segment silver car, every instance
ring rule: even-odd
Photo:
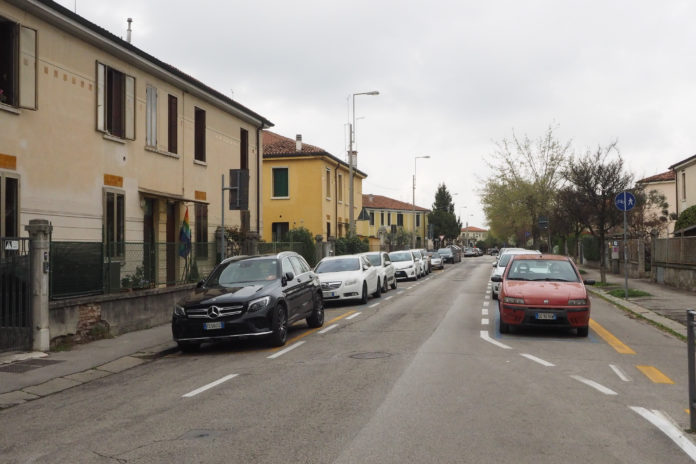
[[[497,276],[502,276],[512,256],[526,254],[534,254],[541,255],[541,252],[536,250],[516,249],[508,249],[500,255],[498,261],[494,265],[495,267],[490,277]],[[499,282],[493,282],[491,293],[492,299],[497,300],[501,283]]]
[[[376,252],[365,252],[360,255],[366,257],[377,270],[379,275],[383,293],[388,291],[391,286],[391,289],[397,289],[396,270],[387,252],[380,251]]]

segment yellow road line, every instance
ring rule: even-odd
[[[590,318],[590,327],[602,338],[611,346],[618,352],[622,354],[636,354],[634,350],[633,350],[622,342],[607,330],[594,320]]]
[[[672,380],[659,370],[653,366],[636,365],[636,367],[654,383],[669,384],[675,384]]]
[[[329,325],[337,321],[353,314],[357,311],[351,310],[343,314],[334,318],[327,322],[321,327],[315,328],[301,334],[294,338],[286,340],[286,345],[291,344],[305,337],[325,328],[324,326],[328,325]],[[277,351],[285,348],[285,346],[281,347],[273,348],[272,351]]]

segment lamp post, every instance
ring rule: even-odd
[[[415,248],[416,230],[416,223],[415,200],[416,178],[417,159],[428,159],[430,158],[429,154],[424,156],[416,156],[414,159],[414,164],[413,187],[413,200],[412,207],[413,219],[413,223],[414,233],[412,239],[412,249]]]
[[[352,123],[350,125],[348,161],[349,167],[349,231],[350,235],[355,235],[354,208],[354,168],[353,166],[356,160],[356,154],[353,150],[354,138],[354,130],[356,118],[355,117],[355,95],[368,95],[372,96],[379,95],[379,91],[370,91],[368,92],[352,93]]]

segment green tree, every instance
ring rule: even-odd
[[[292,229],[288,232],[284,238],[285,241],[290,242],[298,243],[299,249],[294,250],[302,255],[312,268],[316,263],[316,252],[314,240],[310,231],[303,227]]]
[[[456,217],[454,213],[454,204],[452,200],[452,196],[444,183],[439,185],[432,208],[432,212],[428,214],[428,223],[433,225],[433,231],[435,238],[443,235],[446,242],[452,241],[460,235],[461,231],[461,223]]]
[[[335,243],[336,251],[336,255],[346,255],[360,253],[369,251],[369,244],[367,239],[361,239],[356,235],[352,234],[345,237],[338,238]]]

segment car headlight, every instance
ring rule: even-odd
[[[519,304],[524,304],[524,300],[523,298],[509,297],[505,296],[507,297],[504,297],[504,303]]]
[[[587,299],[571,299],[568,301],[568,305],[571,306],[586,306],[587,304]]]
[[[354,279],[349,279],[344,282],[344,285],[348,286],[357,284],[360,281],[356,278],[352,278]]]
[[[408,266],[407,265],[406,269],[413,269],[414,267],[414,265],[412,264]]]
[[[184,308],[183,307],[179,305],[175,305],[174,311],[174,315],[177,316],[182,317],[186,317],[186,313]]]
[[[270,304],[271,298],[270,296],[267,296],[251,301],[248,306],[248,313],[259,311],[264,309]]]

